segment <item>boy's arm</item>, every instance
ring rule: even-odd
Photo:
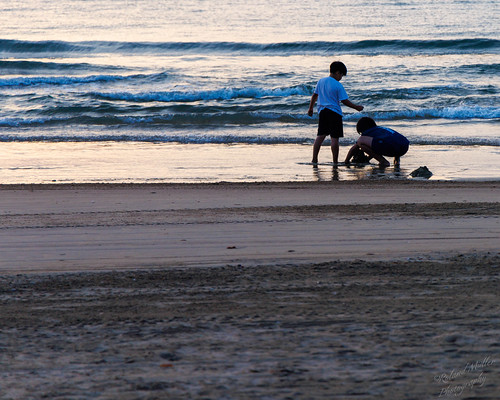
[[[311,98],[309,108],[307,114],[310,116],[312,116],[314,111],[314,106],[317,100],[318,96],[318,94],[314,93]]]
[[[355,151],[359,146],[356,144],[354,144],[350,149],[347,155],[346,156],[345,160],[345,164],[349,164],[352,157]]]
[[[349,100],[342,100],[341,102],[345,105],[358,111],[362,111],[364,108],[363,106],[359,105],[357,105],[353,103]]]

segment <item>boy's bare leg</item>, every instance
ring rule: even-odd
[[[395,166],[399,167],[400,165],[400,157],[394,157],[394,166]]]
[[[372,158],[375,158],[378,162],[379,160],[379,166],[382,167],[388,167],[390,164],[383,156],[378,154],[373,151],[371,146],[373,141],[373,138],[368,136],[361,136],[357,141],[357,145],[366,153]]]
[[[327,135],[318,135],[315,140],[313,147],[313,154],[312,163],[318,163],[318,155],[321,148],[321,146],[326,136]]]
[[[334,164],[338,164],[339,146],[339,139],[337,138],[333,138],[332,136],[331,141],[331,149],[333,158],[333,162]]]

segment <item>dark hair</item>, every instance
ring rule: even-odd
[[[347,69],[344,63],[343,63],[339,61],[335,61],[331,63],[330,68],[330,73],[332,73],[332,74],[338,71],[342,73],[345,77],[347,74]]]
[[[369,117],[362,117],[357,123],[356,128],[358,133],[362,133],[368,129],[377,126],[376,122],[371,118]]]

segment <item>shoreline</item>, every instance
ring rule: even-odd
[[[425,187],[440,186],[488,186],[500,184],[500,177],[486,180],[477,179],[465,180],[431,180],[422,178],[404,179],[384,179],[332,181],[231,181],[205,182],[77,182],[31,183],[0,183],[0,190],[29,190],[33,189],[52,190],[78,188],[90,189],[129,188],[135,188],[148,187],[152,188],[201,187],[237,187],[254,186],[287,187],[291,186],[304,187],[329,187],[342,185],[351,186],[383,186],[388,185],[392,186],[405,185],[409,185]]]

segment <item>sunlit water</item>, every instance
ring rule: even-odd
[[[500,8],[497,1],[363,1],[359,2],[245,1],[102,1],[64,0],[53,2],[29,0],[0,3],[0,144],[9,155],[0,160],[0,182],[77,181],[142,181],[295,180],[319,179],[317,174],[310,174],[311,145],[316,133],[317,116],[306,116],[309,99],[318,79],[328,74],[329,63],[338,58],[348,66],[348,74],[342,81],[352,101],[366,106],[362,114],[345,109],[345,136],[342,140],[341,158],[357,136],[353,127],[359,117],[366,114],[406,135],[412,143],[405,165],[416,166],[426,163],[441,179],[500,179],[499,131],[500,46],[498,20]],[[340,168],[340,180],[367,176]],[[332,160],[327,147],[319,155],[323,164]],[[270,177],[268,165],[277,160],[273,173]],[[243,149],[235,159],[234,149]]]

